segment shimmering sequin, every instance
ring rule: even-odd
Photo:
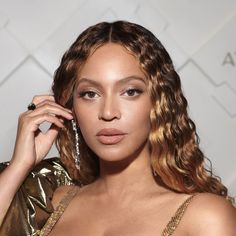
[[[193,199],[194,195],[191,196],[185,200],[177,210],[175,214],[171,219],[162,233],[162,236],[171,236],[174,232],[179,224],[188,206],[192,199]]]
[[[77,193],[78,191],[78,187],[74,187],[68,191],[66,195],[61,201],[55,210],[51,215],[47,221],[45,225],[42,229],[42,230],[37,232],[39,236],[47,236],[51,231],[54,226],[69,204],[73,198]]]

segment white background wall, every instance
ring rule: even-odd
[[[191,115],[197,126],[201,141],[201,146],[207,157],[211,159],[216,174],[220,175],[225,183],[229,188],[232,195],[236,196],[236,61],[236,0],[230,0],[141,0],[69,0],[0,0],[0,122],[0,161],[8,161],[11,156],[15,137],[18,115],[25,110],[33,95],[49,93],[53,73],[58,65],[61,55],[75,39],[81,31],[92,24],[102,21],[111,21],[120,19],[129,20],[140,24],[153,31],[166,47],[173,59],[176,67],[182,79],[183,88],[189,103]],[[55,148],[49,155],[56,155]]]

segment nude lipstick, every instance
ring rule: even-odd
[[[107,128],[99,131],[96,135],[99,142],[106,145],[111,145],[119,143],[125,136],[127,134],[117,129],[113,128]]]

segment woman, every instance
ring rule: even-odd
[[[49,220],[40,235],[97,235],[173,235],[215,235],[236,235],[236,211],[227,199],[227,188],[204,167],[204,157],[199,147],[195,126],[187,114],[187,102],[182,93],[179,76],[175,71],[171,59],[162,45],[151,32],[141,26],[128,22],[119,21],[112,23],[100,23],[89,28],[83,32],[64,55],[56,72],[52,88],[54,96],[35,96],[28,110],[20,116],[14,153],[10,165],[1,176],[1,222],[15,193],[30,170],[44,158],[56,138],[61,158],[71,175],[81,187],[60,187],[54,192],[53,206],[63,206]],[[45,135],[38,129],[40,124],[45,121],[53,124]],[[12,184],[6,186],[6,182]]]

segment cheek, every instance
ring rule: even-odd
[[[92,120],[91,111],[87,111],[89,110],[84,106],[80,106],[79,104],[76,104],[74,111],[78,125],[82,134],[85,140],[86,138],[86,134],[90,133],[91,124]]]
[[[124,118],[129,126],[131,127],[140,129],[142,127],[150,128],[150,115],[151,107],[148,102],[147,103],[139,104],[136,106],[131,106],[127,107],[126,111],[124,115]]]
[[[77,119],[80,130],[81,133],[84,139],[87,144],[91,143],[96,133],[96,126],[91,119],[91,114],[90,116],[86,115],[80,115]]]
[[[91,109],[88,108],[90,107],[85,104],[81,103],[77,102],[79,103],[74,104],[74,110],[75,114],[78,124],[83,126],[87,124],[85,123],[89,123],[92,118],[91,113]]]

